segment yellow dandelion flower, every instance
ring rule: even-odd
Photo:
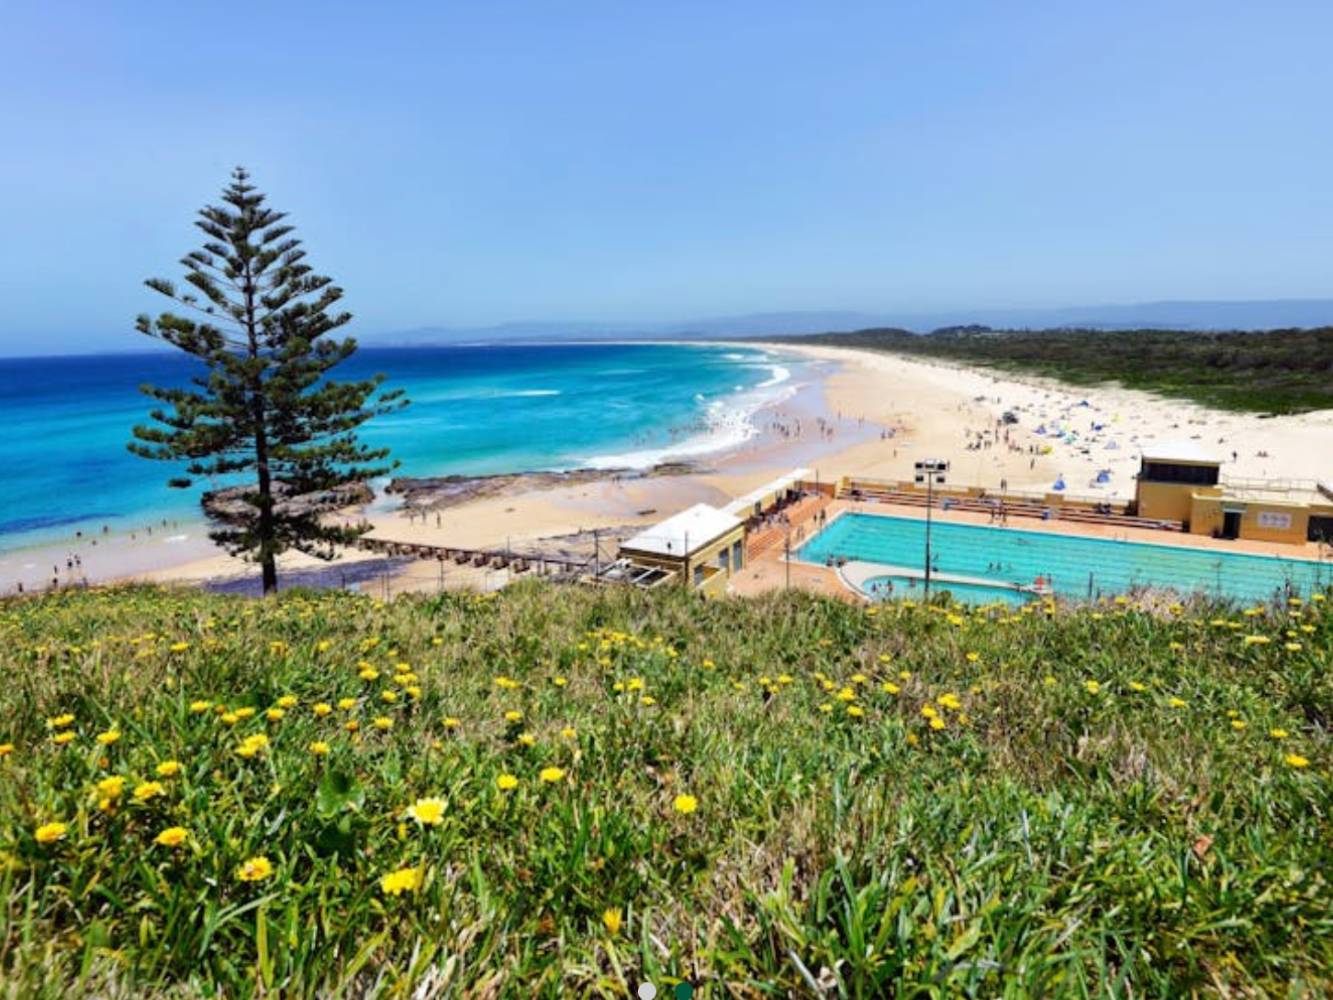
[[[47,719],[47,724],[48,728],[59,729],[70,726],[75,721],[75,715],[66,713]]]
[[[122,796],[126,782],[125,778],[117,775],[104,778],[96,784],[96,790],[101,797],[115,801]]]
[[[241,718],[235,713],[229,712],[225,712],[219,716],[219,721],[226,726],[234,726]]]
[[[825,702],[818,705],[818,711],[825,714],[833,712],[833,704]]]
[[[349,720],[344,723],[343,728],[350,733],[355,733],[359,731],[360,727],[360,722],[354,719],[353,720]]]
[[[378,716],[373,720],[372,725],[378,730],[383,731],[387,731],[393,728],[394,722],[392,719],[384,716]]]
[[[443,822],[446,806],[446,800],[436,797],[420,798],[406,810],[406,815],[422,826],[438,826]]]
[[[1168,701],[1168,705],[1173,708],[1184,708],[1187,704],[1186,700],[1176,697],[1171,697]]]
[[[539,771],[539,777],[542,782],[549,783],[555,783],[561,781],[565,775],[565,771],[559,767],[549,766]]]
[[[1285,763],[1291,767],[1297,769],[1302,769],[1309,766],[1309,760],[1298,754],[1292,753],[1285,756]]]
[[[847,706],[847,713],[850,717],[859,718],[864,716],[864,711],[860,706],[852,704]]]
[[[516,710],[511,710],[504,713],[504,719],[511,724],[521,722],[523,718],[523,712]]]
[[[0,758],[6,757],[10,755],[14,752],[15,747],[13,743],[0,743]]]
[[[695,812],[698,807],[698,801],[695,796],[688,794],[680,794],[675,797],[673,801],[673,808],[676,813],[683,815],[689,815]]]
[[[942,730],[947,726],[943,718],[936,716],[929,719],[929,725],[932,730]]]
[[[174,848],[180,846],[188,837],[188,829],[177,826],[164,829],[154,838],[154,843],[159,846]]]
[[[459,728],[461,725],[461,721],[458,717],[444,717],[443,724],[445,728],[450,730]]]
[[[73,741],[76,737],[75,733],[67,730],[55,734],[50,738],[54,744],[63,746]]]
[[[165,794],[165,788],[160,782],[154,781],[142,782],[134,788],[133,795],[135,801],[142,804],[147,802],[154,798]]]
[[[347,697],[341,699],[336,703],[339,710],[347,711],[356,708],[358,701],[354,698]]]
[[[359,676],[363,681],[372,682],[378,679],[380,675],[378,671],[369,667],[360,671]]]
[[[111,729],[100,733],[96,737],[96,741],[99,745],[106,746],[113,745],[121,739],[121,733],[115,729]]]
[[[405,892],[415,892],[421,884],[422,880],[421,872],[413,867],[405,867],[384,875],[380,881],[381,891],[387,895],[398,896]]]
[[[309,752],[315,756],[325,756],[329,754],[330,750],[330,746],[327,742],[321,741],[312,741],[308,746]]]
[[[622,915],[620,909],[615,907],[604,910],[601,919],[608,933],[612,936],[618,935],[622,926]]]
[[[1276,740],[1285,740],[1289,735],[1288,731],[1282,728],[1272,728],[1269,732],[1270,737]]]
[[[1230,724],[1234,731],[1243,731],[1247,726],[1246,721],[1239,719],[1232,719]]]
[[[510,791],[516,788],[519,784],[519,779],[512,774],[507,773],[503,773],[498,776],[496,783],[498,787],[501,791]]]
[[[881,690],[891,695],[896,695],[901,691],[900,687],[892,682],[886,681],[881,684]]]
[[[182,766],[179,761],[173,760],[167,760],[158,764],[155,769],[155,773],[160,777],[175,777],[180,773]]]
[[[577,736],[577,732],[575,728],[567,726],[562,728],[560,732],[561,737],[567,740],[574,740]]]
[[[65,838],[67,831],[67,825],[61,822],[50,822],[37,827],[34,833],[35,840],[40,844],[47,845]]]
[[[257,882],[269,878],[273,873],[273,867],[270,861],[264,856],[255,856],[248,859],[238,866],[235,873],[237,879],[244,882]]]
[[[285,709],[275,707],[267,710],[265,714],[267,720],[271,722],[281,721],[285,716]]]
[[[1090,679],[1084,682],[1084,686],[1088,693],[1095,695],[1099,693],[1101,689],[1101,685],[1098,681]]]
[[[237,719],[242,720],[252,718],[256,713],[256,709],[252,707],[240,707],[233,712]]]
[[[381,700],[388,704],[396,703],[398,699],[397,693],[391,690],[384,690],[381,694]]]
[[[333,709],[331,705],[325,702],[318,702],[313,705],[311,711],[317,717],[325,717],[332,713]]]

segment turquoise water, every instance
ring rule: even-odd
[[[959,602],[976,605],[995,604],[1000,603],[1012,606],[1019,606],[1035,599],[1034,595],[1007,587],[932,580],[932,595],[947,591]],[[864,590],[874,599],[923,599],[925,595],[921,578],[883,575],[867,579],[864,583]]]
[[[366,443],[391,446],[403,475],[472,474],[605,465],[645,466],[662,459],[700,455],[742,439],[749,429],[748,414],[790,389],[793,361],[779,361],[759,349],[649,344],[465,346],[361,350],[335,372],[339,379],[356,379],[383,371],[391,387],[404,388],[412,402],[405,411],[369,423],[361,433]],[[136,390],[142,382],[181,386],[195,371],[189,359],[171,352],[99,356],[0,359],[0,465],[0,550],[68,538],[76,531],[135,529],[156,519],[197,518],[197,492],[169,490],[170,466],[134,457],[125,449],[132,425],[145,421],[151,402]]]
[[[1333,583],[1333,564],[1272,557],[951,523],[935,520],[932,531],[932,564],[936,572],[1031,584],[1038,575],[1049,579],[1058,595],[1076,599],[1094,595],[1112,595],[1147,586],[1244,602],[1263,601],[1290,590],[1303,595]],[[798,550],[800,559],[820,563],[840,557],[898,566],[920,566],[924,560],[924,520],[855,513],[840,516]]]

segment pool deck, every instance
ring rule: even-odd
[[[1242,539],[1228,540],[1170,531],[1013,517],[1007,525],[1008,529],[1182,547],[1198,551],[1219,551],[1319,561],[1321,550],[1319,543],[1285,544]],[[731,579],[730,590],[739,595],[754,595],[786,586],[788,571],[779,548],[760,557]],[[850,589],[835,569],[794,561],[790,567],[790,586],[851,600],[865,600]],[[827,507],[827,517],[830,522],[843,513],[852,512],[883,515],[925,521],[925,513],[921,508],[895,504],[838,499]],[[937,522],[997,527],[986,513],[935,509],[932,519]],[[812,525],[792,534],[793,548],[819,530]],[[1323,548],[1324,559],[1329,557],[1328,547]]]

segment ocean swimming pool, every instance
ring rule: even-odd
[[[936,519],[932,529],[932,565],[935,572],[995,581],[999,584],[1032,584],[1038,576],[1048,579],[1057,595],[1073,599],[1120,594],[1142,586],[1169,589],[1183,596],[1196,595],[1246,602],[1264,601],[1291,593],[1304,596],[1333,582],[1333,564],[1276,557],[945,522]],[[797,551],[799,560],[821,564],[844,558],[917,571],[923,564],[925,520],[859,513],[843,513]]]

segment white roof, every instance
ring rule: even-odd
[[[1221,464],[1221,459],[1194,440],[1171,440],[1143,446],[1142,457],[1147,460],[1171,462],[1173,461],[1212,464]]]
[[[774,493],[780,492],[808,478],[811,470],[807,468],[794,469],[787,474],[757,488],[729,503],[723,510],[728,513],[749,516],[755,503]]]
[[[741,526],[743,522],[730,514],[704,503],[699,503],[622,542],[621,548],[663,555],[682,556],[687,554],[686,546],[688,540],[689,552],[693,552],[725,533]]]

